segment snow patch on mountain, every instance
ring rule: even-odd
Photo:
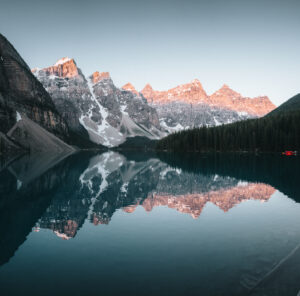
[[[22,118],[19,112],[17,110],[16,112],[16,120],[18,123],[21,119],[22,121]]]
[[[88,112],[88,116],[82,115],[79,120],[83,126],[88,132],[91,140],[95,142],[106,146],[111,147],[115,146],[125,140],[124,139],[123,136],[114,128],[108,124],[107,119],[108,115],[108,111],[102,106],[96,98],[95,95],[92,82],[89,80],[87,84],[91,95],[91,100],[99,107],[100,113],[102,120],[100,125],[94,124],[94,121],[92,119],[92,106]]]
[[[55,66],[57,66],[65,63],[71,60],[70,58],[66,57],[63,58],[58,60],[54,65]]]

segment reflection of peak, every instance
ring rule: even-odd
[[[102,215],[102,216],[94,214],[92,217],[92,222],[95,226],[100,225],[108,225],[110,221],[110,217],[106,216],[107,215]]]
[[[127,213],[133,213],[136,209],[138,205],[136,204],[137,205],[132,205],[125,207],[123,207],[123,211]]]
[[[54,231],[54,232],[57,236],[58,237],[62,238],[64,240],[68,240],[72,237],[69,237],[67,234],[59,232],[60,231]]]
[[[270,199],[271,195],[275,192],[274,188],[268,185],[260,183],[251,183],[245,186],[245,184],[226,189],[222,189],[217,191],[212,191],[205,193],[196,193],[180,195],[172,195],[157,193],[152,195],[143,201],[142,205],[146,211],[150,211],[157,206],[167,206],[182,213],[188,213],[194,218],[198,218],[207,202],[213,203],[225,212],[226,212],[241,202],[248,200],[257,200],[266,201]]]
[[[118,153],[110,151],[93,157],[90,160],[88,168],[82,173],[79,179],[82,186],[86,185],[89,189],[92,194],[98,191],[97,196],[105,190],[108,185],[106,179],[112,172],[116,170],[122,165],[124,161],[124,157]],[[97,190],[93,184],[93,180],[100,177],[101,179],[101,183]]]

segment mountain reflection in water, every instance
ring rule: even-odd
[[[0,285],[11,292],[4,295],[16,295],[19,291],[17,287],[11,290],[9,280],[4,276],[16,267],[18,256],[27,244],[35,244],[33,249],[44,239],[44,231],[51,230],[55,235],[64,240],[77,239],[85,247],[83,237],[93,230],[88,225],[112,224],[109,229],[100,228],[96,231],[115,232],[114,215],[118,224],[121,213],[131,213],[132,218],[125,216],[122,223],[130,223],[131,219],[135,219],[137,231],[142,231],[141,225],[147,222],[149,212],[153,213],[152,229],[147,229],[147,234],[155,240],[157,229],[170,234],[162,240],[173,244],[181,235],[186,244],[183,248],[191,249],[184,259],[177,247],[173,251],[178,265],[188,274],[189,280],[195,276],[203,278],[203,284],[179,284],[182,273],[168,270],[174,265],[169,260],[160,259],[155,266],[156,251],[149,249],[147,255],[155,261],[148,264],[158,273],[157,266],[165,266],[170,284],[161,283],[158,290],[153,287],[147,287],[142,278],[138,288],[145,289],[140,295],[165,295],[165,293],[195,295],[240,295],[296,295],[300,287],[295,265],[300,259],[298,248],[300,241],[300,230],[288,224],[297,221],[300,209],[297,203],[299,199],[299,159],[276,156],[208,155],[137,154],[132,152],[126,154],[111,151],[100,154],[89,152],[72,155],[51,155],[25,156],[10,163],[4,162],[0,172],[0,265]],[[126,290],[119,289],[105,290],[105,295],[134,295],[134,289],[129,285]],[[218,256],[228,256],[230,249],[238,254],[239,262],[232,258],[226,263],[214,262]],[[215,223],[218,219],[230,224],[228,234],[219,234]],[[193,237],[202,237],[197,250],[192,249],[189,234]],[[73,292],[62,286],[61,295],[82,295],[74,288]],[[199,225],[179,217],[179,213],[199,220]],[[54,248],[62,247],[52,239],[47,231],[47,239]],[[168,222],[176,225],[178,232],[168,231]],[[92,285],[85,292],[90,295],[98,294]],[[80,253],[71,248],[69,254],[80,259]],[[257,219],[247,213],[255,208],[257,212]],[[220,210],[224,213],[233,211],[231,215],[220,218]],[[242,224],[248,232],[248,238],[244,237]],[[112,255],[122,257],[124,249]],[[96,239],[95,235],[88,238],[90,244]],[[265,207],[259,206],[263,201],[271,204]],[[141,251],[137,242],[131,246]],[[113,243],[114,238],[110,237],[105,243]],[[218,275],[224,274],[224,279],[213,278]],[[211,238],[210,231],[218,233],[215,237]],[[128,255],[128,262],[122,264],[127,265],[133,255]],[[201,264],[206,267],[206,273],[200,268]],[[281,214],[279,207],[283,209],[282,216],[274,217]],[[157,241],[157,249],[163,242]],[[27,287],[32,296],[34,291]],[[31,236],[38,231],[36,238]],[[215,280],[213,284],[204,283]],[[114,269],[108,272],[114,275]],[[56,260],[60,260],[60,255],[57,255]],[[1,278],[6,278],[5,285]],[[64,269],[72,268],[67,265]],[[252,222],[247,224],[246,219]]]

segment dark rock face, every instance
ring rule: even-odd
[[[128,115],[137,124],[149,130],[155,134],[154,130],[157,129],[158,132],[161,128],[156,110],[148,105],[146,99],[142,95],[136,94],[129,90],[120,89],[116,87],[110,77],[106,77],[103,79],[99,80],[95,83],[93,87],[95,95],[97,99],[103,106],[109,110],[109,114],[107,118],[108,121],[112,126],[117,127],[121,124],[122,118],[124,113]]]
[[[1,131],[0,134],[0,156],[1,154],[10,155],[16,155],[23,152],[23,150],[20,146],[15,143],[4,134]]]
[[[43,128],[31,120],[24,116],[23,118],[18,118],[17,122],[7,134],[7,136],[15,142],[20,144],[22,147],[31,152],[44,152],[67,153],[72,153],[75,149],[64,142],[60,139]]]
[[[68,137],[68,128],[65,122],[58,113],[52,101],[50,96],[45,90],[41,83],[36,79],[27,65],[14,48],[5,37],[0,34],[0,130],[5,133],[16,123],[17,117],[16,112],[25,115],[32,120],[60,138],[65,139]]]

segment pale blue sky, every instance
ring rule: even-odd
[[[195,0],[154,0],[150,1],[134,0],[114,0],[100,1],[94,0],[78,1],[64,0],[58,1],[28,0],[0,0],[0,32],[8,38],[31,67],[45,67],[55,63],[60,58],[66,56],[73,57],[86,75],[96,71],[109,71],[117,87],[130,81],[139,91],[148,82],[156,89],[164,90],[198,77],[209,94],[221,87],[224,83],[246,96],[268,95],[273,102],[278,105],[300,91],[300,0],[254,0],[250,1],[222,0],[199,1]]]

